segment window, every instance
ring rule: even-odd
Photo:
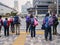
[[[38,10],[37,13],[40,14],[45,14],[49,11],[47,10]]]
[[[48,9],[48,6],[44,5],[42,6],[38,6],[38,9]]]

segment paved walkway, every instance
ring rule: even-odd
[[[50,40],[46,41],[44,38],[44,35],[39,34],[41,35],[37,34],[35,38],[31,38],[30,35],[27,35],[25,45],[60,45],[60,36],[53,36],[53,41],[48,41]]]
[[[18,35],[13,34],[11,33],[8,37],[4,36],[3,32],[4,34],[3,30],[0,38],[0,45],[12,45],[12,44],[18,36]]]
[[[0,37],[0,45],[60,45],[60,36],[56,35],[58,36],[54,35],[53,37],[53,41],[51,41],[47,40],[49,41],[45,41],[44,36],[44,31],[40,30],[39,30],[35,33],[37,33],[35,38],[31,38],[29,33],[24,32],[26,31],[21,31],[21,32],[19,36],[14,34],[10,34],[10,36],[9,37],[5,37],[3,34],[2,32],[2,37]]]

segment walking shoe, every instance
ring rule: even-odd
[[[20,35],[20,33],[16,34],[19,35]]]
[[[16,35],[18,35],[17,32]]]
[[[47,39],[44,40],[49,41]]]
[[[51,39],[50,41],[52,41]]]
[[[57,35],[57,33],[53,33],[53,35]]]

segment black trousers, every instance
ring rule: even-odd
[[[26,32],[28,32],[28,29],[30,33],[30,23],[26,22]]]
[[[45,29],[45,37],[46,41],[49,35],[49,40],[52,40],[52,36],[51,27],[49,27]]]
[[[4,34],[5,36],[9,36],[9,26],[8,28],[4,27]]]
[[[55,24],[53,27],[53,34],[57,34],[57,26]]]

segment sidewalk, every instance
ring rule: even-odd
[[[53,41],[48,41],[50,40],[46,41],[44,38],[44,35],[39,34],[41,35],[37,34],[35,38],[30,38],[30,34],[29,36],[28,34],[26,40],[25,45],[60,45],[60,36],[53,36]]]
[[[4,33],[3,30],[0,38],[0,45],[12,45],[12,44],[18,36],[18,35],[13,34],[11,33],[8,37],[4,36]]]
[[[21,31],[19,36],[14,34],[10,34],[10,36],[9,37],[5,37],[2,33],[2,37],[0,39],[0,45],[60,45],[60,36],[56,35],[58,36],[54,35],[53,37],[53,41],[48,41],[50,40],[46,41],[45,42],[44,35],[44,31],[42,30],[36,30],[36,34],[37,33],[35,38],[31,38],[29,33],[24,32],[26,31]]]
[[[48,41],[50,40],[46,41],[46,39],[45,41],[44,34],[37,34],[35,38],[31,38],[30,35],[31,34],[27,35],[25,45],[60,45],[60,36],[56,35],[58,36],[54,35],[52,37],[52,41]]]
[[[14,41],[13,45],[25,45],[27,36],[29,35],[29,33],[23,32],[21,32],[21,35]],[[38,31],[35,33],[40,34],[44,34],[44,32],[42,31]],[[28,45],[27,43],[26,45]],[[29,38],[30,38],[30,37],[29,36]]]
[[[60,36],[58,36],[54,35],[53,37],[53,41],[48,41],[50,40],[46,41],[45,42],[44,35],[44,31],[40,30],[39,31],[38,30],[35,38],[31,38],[29,32],[27,35],[25,32],[25,35],[23,34],[22,33],[23,37],[19,36],[21,37],[17,39],[16,42],[18,42],[18,40],[20,40],[19,43],[16,43],[16,45],[60,45]],[[25,37],[24,39],[22,38]],[[13,44],[15,45],[15,43]]]

